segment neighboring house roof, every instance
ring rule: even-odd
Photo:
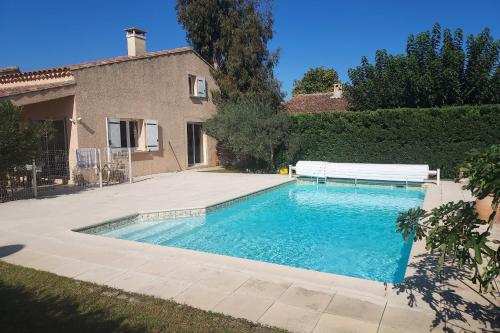
[[[210,66],[200,55],[194,51],[192,47],[177,48],[153,52],[149,52],[143,55],[135,56],[120,56],[96,61],[77,64],[61,67],[51,68],[28,72],[24,72],[14,71],[14,68],[9,67],[0,70],[0,97],[12,96],[27,92],[49,89],[55,87],[59,87],[70,82],[74,83],[73,78],[73,71],[99,66],[124,62],[146,59],[163,56],[188,52],[192,52],[199,57]]]
[[[344,97],[336,98],[333,97],[333,92],[326,93],[300,94],[294,97],[285,103],[285,107],[287,108],[290,113],[307,113],[330,112],[343,112],[348,110],[348,102]]]

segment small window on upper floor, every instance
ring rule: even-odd
[[[207,90],[205,78],[201,76],[189,75],[188,74],[189,95],[191,97],[205,98],[207,95],[206,90]]]
[[[188,75],[189,92],[189,96],[195,96],[196,81],[196,77],[192,75]]]

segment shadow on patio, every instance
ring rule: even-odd
[[[430,255],[419,255],[413,264],[407,266],[415,272],[406,278],[404,283],[393,287],[397,294],[405,293],[409,307],[420,307],[419,302],[424,302],[435,312],[434,327],[444,324],[446,332],[495,332],[500,328],[499,317],[499,308],[495,303],[499,297],[492,292],[481,294],[477,291],[478,287],[468,280],[469,272],[453,267],[449,261],[438,274],[437,269],[437,257]]]

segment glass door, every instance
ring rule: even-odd
[[[202,151],[203,147],[202,138],[202,125],[194,123],[187,123],[187,140],[188,148],[187,146],[188,162],[188,166],[193,166],[193,165],[202,163]]]

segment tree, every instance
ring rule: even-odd
[[[292,95],[295,96],[299,94],[308,94],[315,93],[330,92],[334,90],[334,85],[339,83],[338,73],[332,68],[325,68],[321,66],[320,67],[310,68],[304,75],[302,79],[294,81]]]
[[[500,201],[500,145],[493,145],[486,152],[472,151],[462,168],[462,176],[468,179],[468,183],[464,188],[471,191],[476,198],[481,199],[491,196],[493,212],[486,221],[479,218],[475,209],[475,202],[449,202],[428,212],[418,208],[400,214],[397,221],[397,230],[402,233],[405,240],[409,240],[412,234],[415,241],[425,239],[426,243],[426,249],[432,253],[437,253],[439,257],[437,270],[441,270],[446,259],[451,259],[453,264],[461,268],[466,267],[471,269],[473,273],[471,281],[480,285],[480,289],[488,289],[500,274],[500,241],[490,239],[491,233]]]
[[[51,121],[38,122],[34,124],[25,123],[21,119],[21,108],[16,106],[9,102],[2,102],[0,105],[0,201],[4,200],[5,197],[9,197],[8,193],[8,189],[15,190],[16,183],[13,179],[13,175],[20,173],[25,177],[26,165],[31,165],[39,152],[40,144],[39,138],[43,136],[51,138],[54,130]]]
[[[207,122],[206,127],[207,132],[218,140],[218,153],[222,164],[226,166],[236,164],[240,167],[255,167],[269,169],[275,169],[275,154],[278,146],[282,143],[287,127],[286,113],[280,111],[283,98],[279,82],[275,79],[273,71],[278,59],[278,51],[270,52],[267,45],[273,36],[273,21],[270,1],[262,0],[177,0],[176,8],[178,21],[186,29],[188,41],[198,53],[213,65],[211,72],[219,88],[211,91],[212,97],[218,108],[218,114]]]
[[[274,52],[269,51],[267,44],[273,37],[273,22],[271,10],[271,3],[263,0],[177,0],[176,8],[178,21],[185,28],[188,41],[198,53],[214,66],[212,73],[217,83],[219,89],[211,92],[215,102],[219,104],[229,100],[235,100],[244,95],[266,94],[275,99],[277,106],[282,100],[282,94],[280,90],[280,84],[274,79],[273,70],[278,60],[278,51]]]
[[[438,107],[448,105],[479,104],[496,103],[499,99],[498,81],[500,41],[493,39],[488,28],[477,36],[468,36],[466,46],[464,51],[462,30],[458,29],[452,34],[450,30],[446,28],[441,34],[441,26],[436,23],[431,31],[422,32],[416,35],[410,34],[407,40],[406,49],[406,55],[390,55],[384,50],[377,50],[375,57],[375,62],[372,66],[365,57],[361,58],[361,65],[348,71],[351,84],[346,87],[346,95],[352,109],[357,110],[398,107]]]
[[[22,123],[20,118],[21,108],[15,106],[9,102],[0,103],[0,177],[4,179],[9,171],[14,167],[32,163],[33,158],[35,158],[39,148],[38,133],[37,129]]]
[[[467,65],[465,69],[464,80],[464,101],[468,104],[478,104],[491,103],[495,98],[498,93],[495,89],[495,72],[498,71],[499,63],[500,40],[495,41],[489,32],[489,28],[485,28],[482,32],[475,37],[472,35],[468,35],[466,46],[466,61]]]
[[[237,101],[233,101],[225,103],[219,109],[217,115],[207,121],[206,128],[208,134],[227,144],[231,148],[232,152],[231,157],[235,160],[222,161],[223,165],[241,166],[242,164],[246,166],[251,165],[257,168],[263,168],[269,170],[275,170],[276,166],[276,152],[285,142],[289,125],[289,121],[288,114],[282,110],[277,110],[272,100],[262,96],[250,96],[241,98]]]

